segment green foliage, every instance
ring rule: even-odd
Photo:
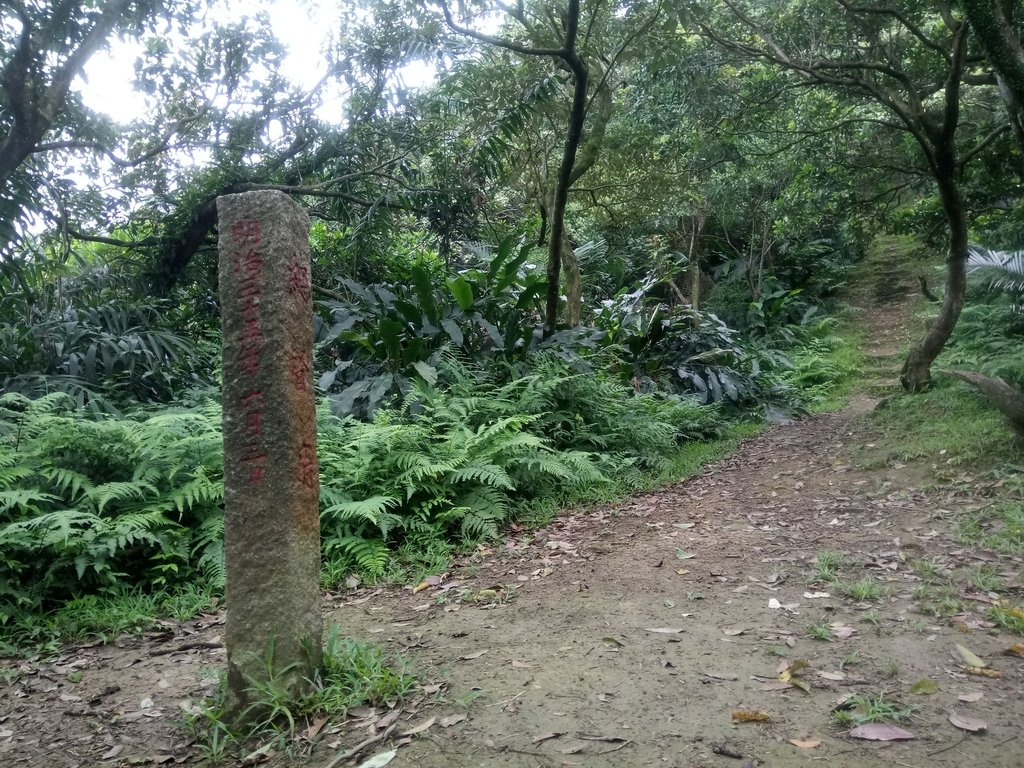
[[[7,621],[20,610],[43,608],[75,596],[111,589],[125,583],[147,587],[167,587],[197,577],[192,568],[194,555],[213,588],[223,587],[219,531],[223,493],[219,407],[210,405],[188,412],[139,413],[136,417],[84,417],[68,394],[56,393],[34,401],[13,393],[0,397],[0,548],[4,565],[0,579],[0,620]]]
[[[114,411],[117,404],[127,401],[168,401],[188,388],[210,383],[210,372],[217,370],[218,347],[204,340],[193,322],[193,313],[173,301],[137,296],[130,274],[115,274],[110,268],[85,256],[58,265],[38,255],[0,260],[0,388],[34,396],[57,390],[71,394],[79,405],[89,404],[95,409]]]
[[[648,280],[632,291],[623,290],[612,300],[604,302],[596,318],[596,326],[605,334],[600,343],[614,359],[620,378],[646,390],[660,389],[696,395],[702,403],[721,403],[741,411],[760,411],[771,420],[785,419],[799,409],[798,402],[789,388],[776,380],[770,371],[787,369],[790,363],[781,352],[753,346],[715,316],[685,307],[670,310],[665,304],[647,297],[656,282]]]
[[[530,268],[531,247],[508,237],[491,253],[485,249],[470,249],[479,264],[449,278],[418,264],[410,268],[408,283],[365,286],[343,277],[340,282],[350,297],[347,301],[324,301],[330,319],[319,318],[315,330],[319,359],[336,361],[319,379],[319,386],[331,393],[335,413],[366,418],[391,398],[406,395],[415,376],[433,380],[436,376],[435,367],[443,350],[454,350],[472,359],[499,358],[507,360],[521,359],[533,347],[546,280]]]
[[[968,263],[968,277],[974,284],[982,286],[989,292],[1006,294],[1014,300],[1014,312],[1024,312],[1024,250],[1012,252],[995,251],[975,245],[970,248]]]

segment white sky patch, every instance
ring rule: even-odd
[[[338,25],[338,13],[333,3],[307,0],[261,0],[257,2],[235,1],[215,6],[208,12],[211,20],[226,22],[246,16],[252,17],[261,11],[267,12],[274,35],[288,50],[282,68],[285,78],[303,88],[312,88],[326,73],[326,62],[323,52]],[[134,90],[134,64],[142,50],[140,42],[113,38],[107,49],[96,53],[86,64],[83,75],[75,80],[72,88],[79,92],[87,108],[107,115],[119,123],[127,123],[145,116],[148,111],[146,96]],[[178,38],[172,43],[176,46],[187,46],[188,40]]]

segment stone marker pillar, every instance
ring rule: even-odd
[[[301,207],[280,191],[257,191],[218,197],[219,279],[223,337],[223,412],[228,685],[228,711],[238,718],[248,704],[249,680],[278,676],[277,683],[298,691],[320,661],[323,623],[320,600],[319,480],[316,447],[315,402],[312,377],[312,313],[308,216]],[[266,664],[272,652],[272,671]]]

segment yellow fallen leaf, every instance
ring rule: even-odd
[[[967,634],[971,632],[970,626],[968,628],[967,624],[961,621],[956,621],[953,627],[959,632]]]
[[[789,743],[793,744],[793,745],[803,749],[809,749],[817,747],[821,744],[821,740],[815,739],[789,739]]]
[[[413,590],[413,595],[423,590],[430,588],[431,584],[427,581],[423,581],[416,586]]]
[[[975,654],[969,649],[964,646],[959,644],[955,644],[956,650],[966,664],[970,667],[983,668],[988,666],[988,663]]]
[[[686,575],[691,572],[690,571],[689,569],[682,568],[680,569],[676,569],[675,573],[678,575]]]
[[[791,662],[785,662],[777,678],[781,683],[788,683],[802,690],[807,693],[810,693],[810,687],[806,682],[796,677],[795,675],[810,666],[808,661],[802,659],[798,659]]]
[[[1002,677],[1001,671],[979,667],[968,666],[965,671],[969,674],[997,679]]]
[[[806,693],[810,693],[810,687],[808,683],[798,678],[794,677],[787,681],[792,685],[802,690]]]
[[[732,719],[737,722],[773,722],[772,717],[767,713],[762,711],[740,710],[732,711]]]
[[[1004,651],[1004,654],[1020,656],[1024,657],[1024,643],[1015,643]]]

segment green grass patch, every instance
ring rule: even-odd
[[[874,693],[870,692],[856,695],[845,701],[842,707],[832,711],[832,719],[834,724],[841,727],[850,727],[870,723],[899,722],[907,720],[914,711],[914,707],[905,705],[897,700],[892,698],[886,692]]]
[[[965,515],[954,525],[954,536],[959,543],[991,549],[998,552],[1018,556],[1024,556],[1024,500],[1018,498],[1005,498],[987,506]]]
[[[854,582],[844,583],[839,586],[840,590],[843,594],[851,599],[863,602],[866,601],[876,600],[882,596],[883,592],[882,588],[874,578],[870,577],[866,577]]]
[[[954,466],[970,465],[983,468],[1018,459],[1021,451],[1014,447],[1011,434],[1000,415],[980,395],[964,386],[941,382],[933,390],[919,394],[900,394],[891,398],[867,418],[880,434],[871,440],[875,448],[859,447],[854,449],[855,460],[863,468],[876,468],[917,461],[928,461],[935,465]]]
[[[75,598],[46,613],[35,611],[14,611],[0,627],[0,654],[20,655],[58,651],[63,644],[107,643],[123,635],[139,634],[150,628],[162,617],[185,620],[216,607],[218,598],[213,591],[200,585],[187,585],[171,592],[145,592],[141,589],[124,587]]]
[[[814,569],[809,579],[810,583],[835,583],[839,578],[839,572],[846,563],[846,557],[844,553],[830,550],[824,550],[817,555],[813,563]]]
[[[211,764],[230,758],[239,758],[250,752],[253,745],[270,746],[288,755],[296,752],[298,735],[318,717],[343,718],[351,708],[365,704],[378,705],[400,702],[416,688],[417,682],[403,659],[390,657],[377,646],[341,638],[338,626],[330,626],[325,639],[322,663],[302,693],[296,695],[280,684],[280,677],[269,675],[267,680],[251,681],[249,692],[252,702],[240,719],[245,725],[228,722],[226,708],[226,688],[223,681],[215,698],[194,707],[186,716],[186,726],[195,737],[201,754]]]
[[[1005,605],[991,607],[988,612],[988,617],[1000,627],[1015,634],[1024,635],[1024,609],[1014,606]]]
[[[830,317],[814,325],[808,332],[808,340],[786,352],[793,366],[781,377],[784,382],[799,389],[809,412],[817,413],[835,410],[844,407],[858,384],[864,370],[865,361],[862,351],[863,332],[854,324]]]

